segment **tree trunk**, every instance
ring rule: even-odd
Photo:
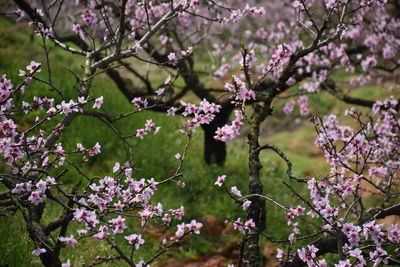
[[[56,267],[61,266],[61,262],[59,258],[59,252],[55,251],[49,239],[49,236],[45,232],[44,227],[40,223],[45,207],[45,203],[40,203],[42,204],[36,205],[31,204],[27,207],[30,214],[24,215],[24,219],[26,224],[27,230],[31,239],[33,240],[37,247],[45,248],[46,252],[39,255],[41,261],[44,266],[49,267]]]
[[[263,186],[260,179],[260,171],[262,167],[259,157],[259,144],[260,124],[270,112],[269,105],[262,103],[257,103],[253,105],[254,111],[250,123],[250,132],[248,136],[249,152],[249,194],[263,194]],[[265,230],[266,226],[266,205],[264,199],[257,197],[250,198],[251,204],[248,209],[247,220],[252,219],[255,224],[255,229],[252,229],[247,235],[247,240],[246,259],[251,267],[257,267],[261,266],[262,260],[261,261],[259,242],[259,233]]]
[[[226,158],[226,144],[223,142],[214,139],[215,133],[217,129],[217,126],[211,125],[205,125],[202,127],[204,131],[204,159],[206,163],[210,165],[211,164],[215,163],[220,166],[223,166]]]
[[[41,253],[40,257],[42,264],[47,267],[58,267],[62,265],[62,264],[58,256],[59,255],[54,255],[54,253],[50,252],[46,252],[42,254]]]
[[[226,143],[219,141],[214,138],[217,128],[225,125],[228,121],[230,115],[235,107],[229,99],[221,103],[222,108],[221,108],[220,112],[215,114],[216,115],[214,119],[210,124],[206,124],[202,125],[204,132],[204,159],[207,164],[211,164],[215,163],[219,165],[219,166],[223,166],[225,162],[227,153],[226,148]]]

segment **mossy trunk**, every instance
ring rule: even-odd
[[[260,126],[268,114],[270,114],[270,109],[268,104],[264,103],[253,104],[253,113],[250,122],[250,133],[248,134],[249,156],[249,160],[248,164],[249,168],[249,194],[258,194],[262,195],[264,191],[260,176],[260,171],[262,167],[259,156],[260,150],[259,152],[260,143],[259,145]],[[247,220],[253,219],[256,227],[250,231],[245,238],[247,239],[245,258],[250,267],[258,267],[262,265],[262,260],[260,251],[259,240],[260,232],[264,231],[266,227],[266,205],[264,199],[256,197],[251,197],[251,204],[248,209]]]

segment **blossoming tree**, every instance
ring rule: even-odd
[[[128,59],[127,55],[114,60],[112,69],[109,61],[103,62],[95,67],[105,68],[105,72],[130,101],[139,97],[151,103],[158,94],[163,94],[164,98],[153,110],[174,114],[183,112],[180,102],[188,94],[196,96],[200,101],[204,99],[221,105],[221,110],[211,123],[202,125],[204,132],[204,156],[207,163],[224,164],[226,153],[225,143],[213,138],[215,130],[227,123],[230,115],[235,107],[229,99],[220,96],[224,91],[224,87],[213,81],[224,80],[240,63],[240,40],[245,40],[250,53],[262,58],[257,64],[257,58],[253,56],[255,67],[252,74],[264,76],[269,58],[274,55],[289,53],[304,41],[308,41],[316,32],[313,20],[298,19],[298,9],[304,9],[302,2],[295,2],[295,9],[290,1],[269,1],[265,3],[254,1],[246,1],[247,7],[240,1],[231,1],[219,4],[213,1],[192,1],[191,8],[180,13],[177,18],[162,26],[144,46],[139,45],[137,53],[129,58],[136,58],[135,63]],[[133,42],[138,41],[143,37],[145,29],[162,14],[166,4],[160,5],[153,1],[144,6],[128,0],[123,11],[118,4],[90,1],[86,3],[63,1],[58,13],[53,4],[49,10],[38,1],[27,2],[22,0],[16,2],[29,16],[51,30],[59,43],[72,42],[84,52],[93,50],[91,43],[107,40],[120,25],[119,14],[125,10],[125,38]],[[307,69],[288,80],[285,86],[293,88],[306,79],[312,78],[301,86],[306,93],[315,93],[321,89],[326,90],[347,102],[364,105],[372,106],[372,101],[350,98],[331,78],[337,66],[344,67],[350,70],[363,59],[363,70],[368,72],[372,69],[377,68],[392,71],[398,67],[394,59],[398,46],[393,35],[396,30],[396,24],[390,20],[395,14],[384,12],[379,18],[384,17],[389,26],[385,28],[385,35],[378,36],[375,32],[379,31],[372,15],[368,21],[360,21],[363,11],[357,10],[358,14],[348,13],[358,24],[345,34],[347,39],[355,40],[350,42],[332,42],[329,48],[330,54],[316,57],[311,54],[301,60],[303,65],[314,65],[319,68]],[[164,76],[172,75],[180,82],[168,84],[159,81],[160,73],[159,69],[143,72],[144,66],[138,67],[137,61],[140,65],[153,64],[165,67]],[[268,75],[256,84],[259,90],[267,90],[274,86],[272,77]],[[307,100],[303,97],[298,100],[303,115],[307,112]],[[388,61],[394,61],[388,66],[377,66],[377,58],[383,57]],[[34,7],[44,10],[43,14],[35,14]],[[385,47],[377,45],[384,40],[386,41]],[[289,103],[287,113],[294,104],[294,101]],[[330,7],[334,7],[335,1],[326,4]],[[291,46],[280,47],[284,42]],[[100,49],[98,56],[105,51]],[[363,52],[362,58],[356,58]],[[312,14],[317,21],[317,14]],[[329,20],[326,27],[331,27]],[[372,3],[364,2],[367,6]],[[49,17],[54,11],[53,18]],[[193,56],[193,47],[196,51]]]
[[[150,177],[141,179],[135,177],[135,164],[131,157],[132,147],[129,138],[141,138],[150,133],[157,134],[160,129],[150,118],[135,134],[122,133],[114,123],[144,110],[162,111],[171,115],[180,114],[188,118],[180,130],[190,142],[193,131],[200,126],[205,130],[205,155],[208,162],[224,163],[226,143],[238,136],[242,125],[249,127],[249,194],[243,196],[239,188],[234,186],[228,191],[234,200],[247,210],[247,219],[236,219],[234,226],[244,234],[239,265],[261,266],[259,243],[267,224],[265,201],[270,201],[287,212],[287,220],[294,233],[287,237],[288,250],[279,250],[278,258],[284,266],[326,266],[328,262],[319,256],[332,252],[339,254],[338,266],[364,266],[367,260],[376,264],[399,264],[395,249],[399,242],[399,228],[395,225],[384,227],[376,221],[390,215],[398,215],[399,135],[398,101],[393,97],[379,102],[351,97],[340,87],[347,82],[352,86],[379,81],[381,75],[390,80],[399,66],[399,2],[378,0],[272,1],[265,3],[261,1],[185,1],[34,1],[14,0],[19,8],[13,14],[29,20],[29,24],[40,37],[47,57],[50,44],[82,58],[83,73],[76,74],[78,98],[66,100],[63,89],[52,82],[51,62],[39,63],[33,61],[20,73],[21,81],[10,81],[5,74],[0,81],[1,128],[0,150],[8,165],[8,172],[0,175],[4,190],[0,195],[0,205],[11,211],[20,210],[30,236],[37,246],[33,252],[47,266],[70,266],[69,262],[61,263],[59,256],[61,248],[74,245],[82,239],[91,238],[105,242],[116,252],[114,256],[98,258],[92,265],[121,259],[131,266],[146,266],[189,234],[198,234],[202,224],[195,221],[179,224],[174,236],[161,244],[160,251],[151,258],[139,263],[132,262],[132,255],[145,241],[141,234],[146,225],[158,218],[168,227],[172,219],[182,220],[184,208],[166,210],[161,203],[153,203],[151,199],[158,187],[181,178],[187,146],[175,157],[180,161],[174,174],[159,181]],[[292,114],[297,102],[301,116],[309,114],[307,95],[317,93],[322,89],[346,102],[372,108],[373,116],[368,120],[356,109],[347,110],[347,115],[356,121],[357,128],[341,126],[333,115],[320,119],[314,115],[311,119],[317,132],[316,145],[322,149],[332,169],[324,178],[298,178],[293,175],[291,162],[283,152],[273,145],[259,143],[260,127],[272,111],[280,96],[297,99],[287,101],[283,113]],[[104,122],[125,143],[128,157],[125,164],[116,162],[109,176],[99,179],[87,176],[69,157],[80,155],[82,161],[102,152],[100,143],[88,148],[78,143],[75,151],[65,151],[59,139],[78,116],[92,116]],[[311,195],[302,195],[285,182],[281,189],[299,200],[299,207],[289,207],[269,197],[260,180],[260,152],[268,149],[273,150],[287,163],[289,179],[306,184]],[[132,112],[114,116],[98,110],[106,99],[92,97],[92,81],[105,72],[132,103]],[[49,86],[60,95],[60,101],[35,97],[31,103],[16,101],[33,80]],[[205,66],[203,54],[211,50],[212,65],[205,71],[214,82],[229,77],[223,88],[208,88],[202,70],[193,63],[195,59]],[[360,192],[366,182],[385,197],[379,205],[366,208]],[[69,189],[60,182],[67,171],[66,165],[74,166],[87,181]],[[156,83],[129,59],[156,67],[156,76],[162,69],[171,74]],[[60,206],[64,211],[48,225],[42,225],[41,220],[49,201]],[[20,127],[15,114],[22,112],[31,112],[45,110],[29,128]],[[314,222],[317,232],[309,236],[301,236],[301,222]],[[181,101],[190,91],[202,101],[198,105]],[[131,245],[131,251],[124,251],[115,240],[119,234]],[[142,83],[144,88],[128,81],[119,69],[124,69]],[[348,81],[341,80],[334,75],[345,70],[357,78]],[[132,233],[125,221],[134,217],[140,230]],[[71,233],[68,226],[73,223],[81,226],[77,233]],[[48,79],[44,80],[36,77],[43,70],[47,71]],[[217,186],[225,186],[225,176],[219,176]],[[235,119],[228,124],[229,115],[233,111]],[[297,241],[309,242],[297,248]],[[241,74],[231,75],[237,69]],[[70,26],[66,34],[65,25]]]

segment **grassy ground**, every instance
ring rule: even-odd
[[[183,180],[187,186],[183,189],[174,184],[169,184],[161,188],[154,198],[154,202],[161,201],[166,209],[177,208],[182,204],[186,207],[185,221],[194,218],[200,220],[205,215],[214,215],[221,220],[243,216],[243,212],[240,207],[235,207],[232,202],[214,183],[217,175],[226,174],[231,183],[237,185],[245,194],[247,190],[247,150],[245,139],[239,138],[228,145],[228,157],[224,169],[214,166],[207,166],[202,159],[202,131],[195,133],[183,171],[184,175]],[[142,141],[135,141],[134,161],[138,167],[137,177],[154,177],[159,180],[169,176],[177,166],[177,162],[173,155],[182,151],[186,138],[176,131],[182,121],[182,118],[167,118],[164,114],[145,112],[120,122],[116,125],[126,134],[133,133],[144,125],[145,120],[150,118],[162,127],[158,136],[148,136]],[[313,126],[303,118],[295,124],[293,117],[287,119],[281,111],[283,101],[276,104],[276,116],[270,119],[263,127],[262,143],[271,143],[284,150],[293,161],[295,174],[301,176],[325,175],[327,167],[321,159],[321,155],[313,148]],[[74,148],[77,142],[81,142],[86,148],[98,142],[102,145],[102,154],[90,160],[85,170],[89,176],[108,176],[115,161],[125,162],[125,151],[122,143],[109,128],[93,118],[78,117],[66,132],[62,141],[65,149]],[[5,73],[15,81],[19,80],[17,72],[31,61],[45,62],[38,38],[32,36],[24,25],[14,25],[0,18],[0,74]],[[0,217],[0,264],[7,263],[11,266],[39,266],[39,261],[30,252],[35,248],[26,233],[22,218],[18,215],[11,217]],[[71,72],[81,73],[81,59],[67,54],[50,44],[53,82],[67,93],[68,98],[76,98],[75,88],[76,82]],[[269,152],[264,152],[262,156],[263,167],[262,174],[266,195],[275,198],[287,205],[293,202],[291,195],[281,187],[282,180],[286,180],[286,167],[280,158]],[[195,237],[167,255],[163,259],[170,257],[191,259],[203,254],[213,254],[227,242],[239,240],[237,236],[212,237],[199,235]],[[113,114],[119,114],[131,110],[131,105],[109,80],[103,78],[95,79],[92,91],[93,96],[103,95],[105,100],[103,110]],[[88,240],[78,245],[76,250],[66,249],[63,253],[63,259],[68,258],[78,266],[93,259],[100,251],[102,256],[112,254],[107,246],[93,240]],[[272,233],[278,239],[285,238],[289,232],[282,226],[284,213],[268,203],[268,233]],[[316,103],[318,113],[326,114],[331,111],[342,113],[347,106],[326,95],[311,97],[311,101]],[[28,89],[24,98],[30,99],[34,96],[52,96],[57,99],[58,95],[42,84],[35,82]],[[157,249],[156,238],[147,233],[155,242],[147,242],[136,259],[147,258]],[[376,87],[363,88],[361,95],[368,98],[382,95]],[[75,183],[80,177],[71,168],[63,179],[64,183]],[[58,214],[60,210],[51,207],[42,222],[45,223]],[[36,114],[20,117],[22,124],[28,125],[33,121]],[[47,73],[43,70],[40,76],[46,78]],[[298,185],[292,185],[300,190]],[[122,266],[119,262],[116,266]]]

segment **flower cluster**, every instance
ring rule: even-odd
[[[74,113],[80,114],[84,112],[87,102],[94,102],[92,109],[100,108],[104,101],[102,97],[90,99],[80,95],[77,100],[63,100],[57,104],[54,99],[34,97],[31,103],[22,102],[22,110],[26,113],[43,110],[36,119],[33,128],[23,132],[20,127],[13,118],[15,105],[14,101],[16,93],[23,93],[22,87],[30,83],[32,79],[27,79],[40,71],[41,64],[33,61],[25,68],[30,72],[19,71],[24,80],[16,89],[8,78],[4,74],[0,79],[1,98],[0,129],[1,134],[0,143],[0,152],[7,162],[11,169],[11,176],[22,177],[11,181],[8,185],[13,199],[17,199],[33,209],[40,207],[50,199],[63,203],[56,195],[64,196],[67,200],[64,206],[68,208],[67,219],[62,219],[61,223],[75,223],[81,227],[76,231],[80,238],[75,238],[74,234],[65,232],[56,239],[57,246],[66,246],[75,248],[80,240],[88,238],[110,242],[118,235],[122,235],[127,242],[137,251],[145,242],[143,232],[132,233],[125,215],[129,213],[138,218],[136,221],[142,229],[153,220],[162,224],[169,226],[173,220],[182,220],[185,214],[184,207],[165,210],[161,203],[153,204],[152,198],[157,190],[159,183],[153,178],[147,179],[143,178],[134,179],[135,169],[130,163],[121,164],[117,161],[112,170],[112,175],[101,178],[89,178],[89,183],[83,187],[82,194],[75,191],[68,193],[60,179],[69,169],[61,168],[66,162],[85,175],[74,161],[79,155],[83,162],[87,161],[86,154],[92,157],[101,153],[101,147],[98,142],[92,147],[86,148],[80,143],[76,143],[76,151],[69,151],[64,148],[62,142],[51,141],[57,139],[63,132],[65,126],[62,122],[54,125],[48,132],[42,129],[46,122],[61,118],[62,120]],[[195,115],[199,124],[212,120],[199,117],[208,116],[219,110],[220,106],[202,100],[201,106],[195,108],[190,104],[185,104],[187,116]],[[199,235],[202,224],[193,220],[188,223],[183,223],[179,225],[174,238],[170,242],[177,242],[185,236],[193,233]],[[36,249],[31,254],[41,257],[52,249],[48,244],[38,241]],[[143,135],[151,131],[155,134],[160,130],[151,119],[146,121]],[[135,99],[134,104],[139,108],[146,105],[145,101]],[[61,169],[61,173],[53,177],[49,171]],[[69,260],[61,266],[70,266]]]
[[[256,7],[250,7],[248,3],[245,8],[241,10],[241,9],[234,10],[230,15],[228,18],[224,18],[222,22],[224,24],[234,23],[238,23],[243,17],[247,15],[257,17],[257,16],[261,16],[265,14],[265,11],[263,7],[258,8]]]
[[[216,134],[214,137],[217,140],[225,142],[229,142],[230,141],[240,134],[239,129],[240,131],[240,126],[243,125],[242,118],[243,120],[243,112],[239,110],[235,110],[235,120],[233,120],[231,125],[225,125],[222,127],[218,127]]]
[[[138,137],[142,139],[144,138],[144,135],[146,135],[150,132],[153,131],[153,134],[156,135],[159,131],[161,127],[155,127],[155,123],[150,119],[151,120],[147,120],[145,124],[145,128],[138,129],[136,135]]]
[[[247,234],[251,229],[255,228],[255,224],[253,220],[254,219],[250,219],[246,221],[243,223],[241,220],[241,218],[239,218],[233,222],[233,228],[239,231],[243,234]]]
[[[185,134],[190,134],[194,132],[196,128],[204,124],[209,124],[215,117],[215,113],[219,113],[222,106],[214,103],[211,103],[205,99],[200,102],[200,106],[196,106],[195,104],[187,103],[183,101],[180,102],[180,110],[183,110],[182,115],[186,117],[195,117],[192,119],[188,120],[184,123],[182,127],[181,132]],[[173,107],[167,112],[172,115],[177,111]]]
[[[376,220],[379,216],[379,210],[372,210],[369,214],[359,210],[366,208],[363,198],[363,192],[369,190],[374,194],[388,196],[388,199],[396,199],[394,188],[399,187],[398,180],[400,161],[399,156],[394,147],[399,144],[400,125],[396,108],[398,103],[392,96],[384,100],[376,102],[374,106],[375,116],[365,123],[362,119],[362,113],[353,108],[344,113],[352,118],[360,128],[355,131],[352,127],[340,125],[335,115],[327,116],[319,122],[314,121],[318,135],[314,143],[324,151],[326,161],[331,165],[330,175],[321,179],[312,178],[308,180],[307,185],[310,201],[302,201],[307,205],[306,209],[300,206],[290,209],[286,216],[289,225],[293,226],[293,232],[288,238],[291,243],[300,232],[301,222],[294,222],[298,216],[322,219],[321,232],[338,233],[343,242],[342,252],[345,258],[338,262],[335,266],[366,266],[368,260],[376,266],[383,263],[387,265],[389,258],[389,250],[384,249],[383,244],[399,245],[399,226],[395,224],[383,224]],[[326,260],[317,260],[319,248],[311,245],[297,249],[297,254],[290,254],[289,258],[299,257],[303,262],[310,266],[327,266]],[[283,260],[284,253],[281,249],[278,259]],[[357,220],[360,212],[365,215],[362,220]],[[368,183],[373,189],[367,187]]]
[[[232,92],[235,96],[235,100],[240,101],[251,100],[255,100],[256,98],[255,92],[251,90],[247,89],[247,87],[245,83],[238,77],[234,75],[232,77],[232,83],[227,83],[225,84],[225,88],[230,92]]]

